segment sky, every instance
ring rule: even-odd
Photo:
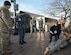
[[[50,6],[50,3],[54,0],[16,0],[16,4],[20,5],[19,6],[19,10],[18,13],[20,10],[23,11],[36,14],[40,15],[44,15],[42,16],[52,18],[54,19],[57,19],[57,17],[54,17],[47,13],[46,15],[46,12],[43,11]],[[13,12],[14,12],[14,4],[12,2],[11,5],[10,11]],[[6,0],[0,0],[0,7],[4,4],[2,3]],[[10,1],[11,3],[11,0],[7,0]]]
[[[43,11],[42,13],[43,9],[45,9],[46,5],[48,7],[50,2],[52,2],[52,0],[16,0],[16,3],[19,4],[19,12],[20,10],[33,13],[37,14],[41,14],[39,15],[43,14],[44,15]],[[14,11],[14,7],[12,2],[12,5],[10,9],[11,13],[12,12]],[[2,3],[6,0],[0,0],[0,7],[4,4]],[[12,0],[7,0],[10,1]]]

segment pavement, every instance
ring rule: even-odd
[[[41,33],[41,35],[38,31],[37,33],[29,34],[31,33],[26,33],[25,36],[25,41],[28,43],[21,45],[19,43],[19,39],[18,35],[12,35],[11,37],[11,41],[12,45],[11,43],[11,48],[13,52],[11,55],[44,55],[44,51],[45,49],[49,44],[49,34],[47,33],[43,34],[45,33]],[[71,55],[71,44],[66,48],[62,49],[54,53],[53,55]]]

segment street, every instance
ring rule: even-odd
[[[49,42],[48,33],[45,33],[45,36],[42,32],[41,34],[41,36],[39,32],[35,33],[33,33],[31,38],[31,35],[28,33],[26,33],[25,37],[25,41],[27,41],[27,43],[22,45],[19,45],[19,43],[18,38],[19,40],[18,35],[14,36],[12,34],[11,39],[12,44],[11,45],[11,49],[13,50],[13,54],[11,55],[44,55],[44,51],[45,49],[49,44],[48,40]],[[54,53],[53,55],[71,55],[71,51],[70,53],[71,49],[71,45],[70,44],[67,48],[63,49],[60,50]]]

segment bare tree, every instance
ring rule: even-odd
[[[46,10],[45,11],[48,10],[49,12],[48,13],[50,13],[50,15],[57,16],[59,15],[61,16],[62,15],[65,19],[67,18],[70,17],[69,13],[70,13],[70,8],[69,8],[69,5],[70,3],[69,3],[69,0],[53,0],[53,2],[50,3],[50,7],[49,8],[46,8]],[[61,14],[61,15],[60,14]]]

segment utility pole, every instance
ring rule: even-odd
[[[18,4],[16,4],[16,0],[11,0],[11,1],[14,5],[14,21],[15,31],[14,33],[15,35],[17,30],[16,29],[16,11],[18,11]]]

